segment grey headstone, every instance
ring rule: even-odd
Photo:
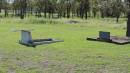
[[[99,34],[99,38],[103,40],[110,40],[110,32],[108,32],[100,31]]]
[[[22,30],[21,30],[21,42],[25,44],[28,44],[31,40],[32,42],[32,38],[31,33],[30,31]]]

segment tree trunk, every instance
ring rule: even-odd
[[[97,16],[97,12],[95,11],[93,11],[93,17],[95,18]]]
[[[8,12],[6,8],[5,10],[5,17],[9,16],[8,15]]]
[[[45,5],[44,14],[45,19],[47,16],[47,9]]]
[[[45,10],[44,15],[45,19],[47,16],[47,12]]]
[[[20,3],[21,1],[20,12],[20,18],[23,19],[24,19],[24,17],[26,13],[26,7],[27,5],[26,0],[21,0]]]
[[[126,36],[129,37],[130,37],[130,12],[128,12],[128,18],[127,16],[128,20],[127,23],[127,27]],[[126,0],[129,2],[130,4],[130,0]],[[130,5],[129,3],[129,7],[130,9]]]
[[[54,13],[53,10],[51,14],[52,18],[54,17]]]
[[[24,19],[24,13],[22,8],[21,7],[20,14],[20,18],[23,19]]]
[[[38,17],[42,17],[40,8],[38,11]]]
[[[84,10],[82,9],[80,9],[80,16],[83,20],[84,16]]]
[[[64,11],[63,13],[63,17],[65,18],[66,17],[66,13]]]
[[[67,18],[70,18],[70,6],[68,6],[67,9]]]
[[[51,18],[51,12],[49,12],[48,17]]]
[[[127,30],[126,35],[128,37],[130,37],[130,13],[129,11],[128,16],[127,26]]]
[[[118,24],[120,16],[120,15],[121,14],[117,15],[117,20],[116,20]]]
[[[1,12],[1,7],[0,9],[0,14]]]
[[[32,16],[33,14],[33,7],[30,8],[31,14]]]
[[[89,12],[85,11],[85,19],[89,18],[88,17],[88,14],[87,13]]]

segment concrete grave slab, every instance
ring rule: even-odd
[[[87,40],[92,41],[96,41],[105,42],[112,43],[120,45],[130,44],[130,38],[128,37],[122,37],[112,36],[111,37],[110,32],[104,32],[100,31],[99,33],[99,37],[95,37],[87,38]]]
[[[32,39],[31,32],[27,30],[21,30],[21,40],[19,40],[19,43],[26,46],[32,47],[36,47],[37,45],[48,44],[59,42],[63,42],[63,40],[57,40],[52,38],[46,39]]]

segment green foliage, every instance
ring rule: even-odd
[[[127,1],[117,0],[108,0],[110,1],[106,0],[26,0],[27,6],[28,7],[23,7],[21,8],[25,8],[26,12],[24,10],[25,14],[26,17],[26,13],[29,14],[34,15],[40,17],[42,17],[42,13],[44,13],[44,17],[47,18],[47,17],[52,18],[54,17],[54,14],[56,14],[58,18],[65,17],[69,18],[72,17],[88,18],[88,16],[91,17],[95,17],[100,16],[104,18],[105,17],[118,17],[116,18],[122,17],[126,17],[127,15],[127,13],[129,9],[129,5]],[[25,4],[19,1],[23,1],[21,0],[14,0],[13,4],[8,4],[8,2],[5,3],[5,0],[0,0],[2,1],[0,5],[0,10],[3,9],[13,10],[15,12],[12,14],[17,15],[18,12],[20,12],[21,5]],[[48,13],[48,17],[47,15]]]

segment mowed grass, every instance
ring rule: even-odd
[[[0,73],[52,73],[130,73],[130,44],[126,45],[118,45],[109,43],[101,42],[97,42],[87,41],[86,38],[89,37],[94,36],[98,36],[98,31],[107,31],[111,32],[112,35],[121,36],[125,36],[125,29],[126,19],[120,19],[120,22],[118,23],[115,22],[115,19],[108,18],[102,19],[91,19],[85,20],[77,19],[54,19],[34,18],[27,18],[23,20],[21,20],[18,18],[2,18],[4,19],[0,19]],[[64,42],[57,43],[37,46],[36,48],[28,47],[18,44],[18,40],[20,39],[20,32],[13,32],[11,31],[17,29],[35,29],[32,31],[32,35],[34,39],[37,38],[54,38],[64,40]],[[80,22],[76,24],[68,23],[66,22],[70,20],[75,20]]]

